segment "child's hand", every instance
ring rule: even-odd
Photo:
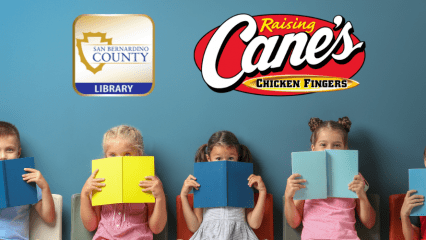
[[[154,197],[157,199],[165,196],[162,183],[158,177],[154,176],[148,176],[144,178],[150,181],[140,181],[140,182],[139,186],[142,187],[146,188],[141,190],[144,192],[148,192],[151,191]]]
[[[185,181],[181,191],[181,195],[187,196],[192,189],[192,188],[196,188],[194,189],[198,190],[200,186],[195,180],[197,179],[194,177],[195,176],[189,175]]]
[[[306,186],[300,183],[306,182],[306,180],[304,179],[296,179],[297,177],[301,177],[301,175],[297,173],[293,174],[287,179],[287,184],[285,192],[285,196],[286,200],[288,198],[294,199],[293,198],[296,192],[302,188],[306,188]]]
[[[44,178],[40,171],[37,170],[32,168],[24,168],[25,171],[30,172],[22,175],[24,181],[28,182],[26,183],[35,182],[38,186],[42,190],[49,187],[48,183],[47,182]]]
[[[248,179],[249,182],[248,183],[249,187],[255,186],[253,187],[258,190],[260,192],[265,192],[266,194],[266,188],[264,183],[261,177],[262,176],[256,176],[258,175],[251,174]]]
[[[424,203],[424,196],[420,195],[415,195],[409,196],[412,194],[418,191],[414,190],[409,190],[406,195],[402,206],[401,209],[401,217],[406,217],[410,216],[411,212],[414,207],[423,205]]]
[[[364,178],[363,178],[361,174],[357,174],[359,175],[355,175],[354,180],[348,185],[349,190],[350,190],[356,193],[358,197],[359,198],[366,197],[366,194],[364,190],[365,184]]]
[[[106,186],[106,184],[101,182],[105,181],[105,178],[95,178],[96,174],[98,173],[99,169],[96,169],[87,180],[83,187],[82,192],[81,194],[85,196],[91,196],[89,195],[93,192],[91,191],[97,191],[99,192],[103,190],[100,188]]]

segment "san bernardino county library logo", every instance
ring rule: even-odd
[[[325,92],[350,89],[359,85],[357,81],[350,79],[362,68],[365,58],[365,43],[361,41],[353,34],[354,30],[352,24],[339,15],[335,16],[332,22],[306,16],[277,14],[271,15],[252,16],[245,14],[238,14],[228,19],[221,25],[208,32],[197,44],[194,51],[194,60],[209,88],[217,92],[227,92],[233,90],[254,94],[276,96],[305,94],[315,92]]]
[[[76,17],[73,26],[73,86],[75,91],[79,94],[85,96],[144,96],[150,94],[154,87],[155,83],[154,24],[150,16],[139,14],[125,14],[109,15],[87,14]]]

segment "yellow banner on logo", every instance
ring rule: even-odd
[[[243,82],[244,85],[250,88],[261,90],[269,91],[288,92],[324,92],[333,91],[344,90],[358,86],[359,84],[357,81],[345,78],[334,77],[314,75],[284,75],[282,76],[278,76],[262,77],[250,79]]]

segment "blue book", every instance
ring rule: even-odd
[[[251,163],[227,161],[218,161],[214,162],[210,162],[194,163],[194,175],[200,185],[199,190],[194,190],[194,208],[218,207],[229,206],[233,207],[250,208],[254,208],[254,197],[253,190],[248,185],[248,178],[253,172],[253,164]]]
[[[295,200],[316,199],[324,199],[328,197],[349,198],[357,198],[356,193],[348,189],[348,185],[353,181],[354,176],[358,174],[358,151],[354,150],[326,150],[324,151],[294,152],[292,154],[292,173],[298,173],[302,175],[302,178],[307,180],[307,182],[302,184],[307,186],[297,191],[294,197]]]
[[[29,158],[24,158],[0,161],[0,208],[19,206],[24,205],[38,203],[36,184],[34,183],[27,183],[22,179],[22,175],[29,172],[24,171],[24,168],[35,168],[34,159],[33,157],[27,157]]]
[[[419,195],[426,196],[426,169],[409,169],[409,190],[417,190],[417,192],[411,195]],[[411,212],[410,216],[426,216],[426,207],[423,205],[415,207],[414,207]]]

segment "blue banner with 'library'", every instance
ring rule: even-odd
[[[148,93],[151,89],[153,83],[149,82],[150,83],[75,83],[76,90],[82,94],[86,95],[90,95],[94,94],[99,95],[119,95],[128,94],[135,95],[144,94]]]

